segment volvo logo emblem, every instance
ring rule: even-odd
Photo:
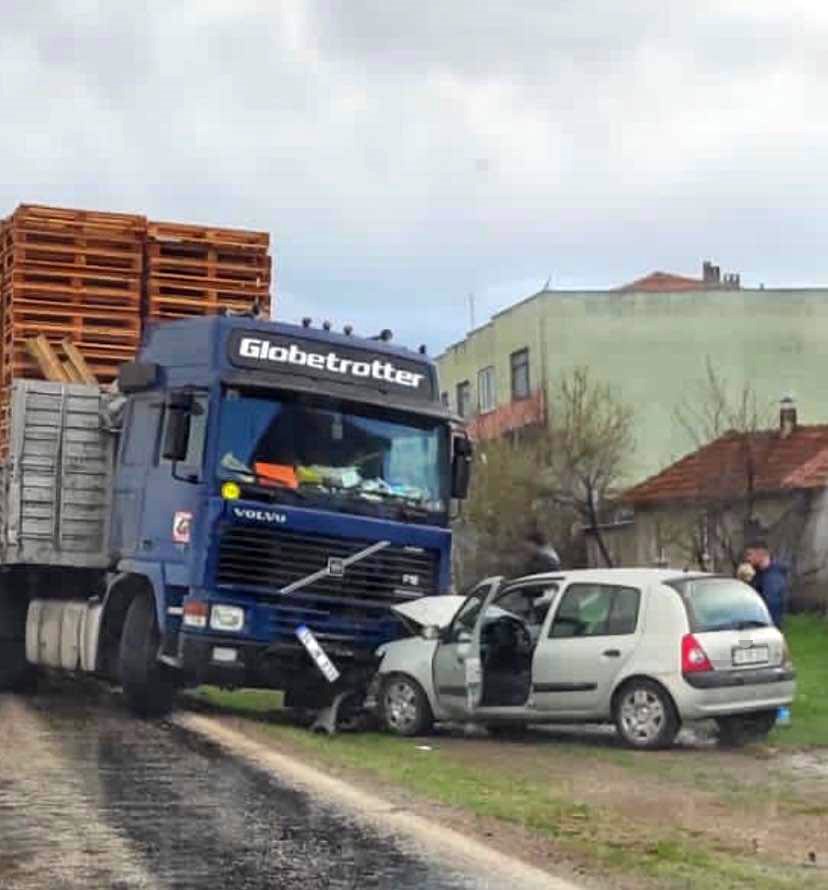
[[[342,558],[330,557],[327,564],[327,572],[330,577],[337,578],[343,578],[345,575],[345,563]]]

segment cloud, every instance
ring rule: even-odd
[[[240,2],[181,0],[125,5],[96,0],[35,2],[6,9],[0,40],[0,105],[5,135],[0,151],[0,208],[31,200],[146,212],[154,216],[266,228],[273,234],[286,313],[323,315],[370,330],[392,325],[404,339],[440,347],[467,329],[469,291],[478,294],[478,317],[526,294],[527,283],[614,284],[657,267],[691,273],[708,254],[754,282],[787,284],[823,281],[827,191],[821,167],[828,137],[824,115],[828,9],[812,2],[729,4],[711,2],[466,2]]]

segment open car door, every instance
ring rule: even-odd
[[[468,717],[480,703],[482,692],[482,674],[480,644],[480,628],[485,610],[502,586],[503,577],[485,579],[472,590],[448,627],[443,631],[432,661],[433,682],[435,693],[446,712],[458,718]]]

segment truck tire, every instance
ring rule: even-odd
[[[31,691],[35,681],[35,668],[26,661],[25,646],[25,632],[28,603],[25,597],[17,596],[7,589],[0,589],[0,691]]]
[[[119,673],[128,707],[133,714],[144,718],[163,717],[171,711],[176,690],[175,678],[170,668],[158,661],[157,657],[160,641],[160,634],[156,618],[154,600],[150,595],[141,593],[134,597],[127,611],[120,643],[119,662]]]

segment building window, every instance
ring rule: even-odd
[[[471,412],[471,387],[469,381],[463,381],[456,386],[457,403],[457,413],[462,417],[469,417]]]
[[[478,372],[478,406],[480,413],[484,413],[494,410],[496,404],[495,385],[495,372],[493,366],[489,366]]]
[[[529,349],[525,348],[511,354],[510,358],[511,368],[511,396],[513,400],[526,399],[530,394]]]

